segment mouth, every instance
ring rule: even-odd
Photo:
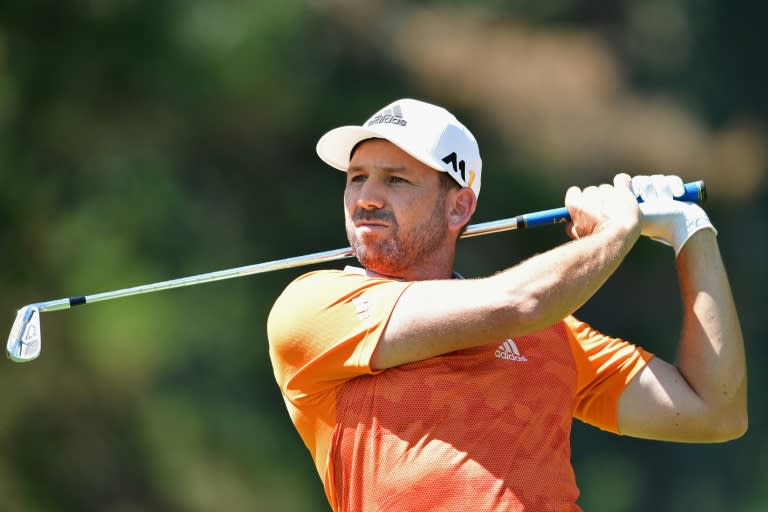
[[[388,222],[389,219],[382,218],[383,215],[360,215],[353,219],[355,227],[358,229],[381,229],[390,227],[392,224],[392,222]]]
[[[388,224],[382,222],[372,221],[363,221],[355,223],[355,227],[358,231],[363,232],[371,232],[384,230],[388,228]]]
[[[384,222],[376,220],[360,220],[354,223],[357,228],[361,227],[386,227],[389,225]]]

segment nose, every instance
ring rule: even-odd
[[[365,209],[381,209],[384,205],[384,200],[382,187],[377,184],[375,179],[368,178],[359,189],[355,201],[357,207]]]

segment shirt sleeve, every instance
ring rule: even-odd
[[[607,431],[618,433],[618,403],[622,393],[631,380],[644,368],[654,355],[627,341],[602,334],[587,324],[569,316],[565,321],[571,348],[576,362],[578,379],[574,411],[574,416],[585,422]]]
[[[295,403],[308,401],[358,375],[375,373],[370,366],[370,360],[398,299],[410,283],[371,277],[334,270],[313,272],[300,277],[290,284],[276,301],[270,313],[267,324],[270,352],[276,379],[286,398]]]

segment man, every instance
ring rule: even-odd
[[[291,283],[275,303],[267,324],[274,372],[296,428],[313,457],[334,511],[577,511],[578,490],[570,461],[569,432],[573,416],[608,431],[652,439],[694,442],[720,442],[741,436],[747,428],[745,360],[740,326],[711,222],[699,206],[671,200],[682,183],[677,177],[616,175],[612,185],[568,189],[564,200],[573,220],[567,228],[572,240],[487,278],[463,280],[453,270],[456,242],[475,209],[481,181],[481,161],[474,137],[456,118],[440,107],[405,98],[383,108],[362,126],[337,128],[322,136],[316,149],[323,161],[347,173],[344,201],[347,235],[363,268],[310,272]],[[674,366],[623,340],[607,336],[571,316],[607,281],[642,234],[674,247],[684,310],[678,360]],[[633,191],[645,199],[641,209]]]

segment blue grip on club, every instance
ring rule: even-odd
[[[517,229],[537,227],[554,224],[565,223],[570,221],[570,215],[566,207],[552,209],[529,213],[516,217],[517,225]],[[700,203],[706,200],[706,189],[704,181],[700,180],[694,182],[684,183],[685,192],[680,196],[676,196],[675,200]],[[642,202],[642,199],[638,198],[638,202]]]

